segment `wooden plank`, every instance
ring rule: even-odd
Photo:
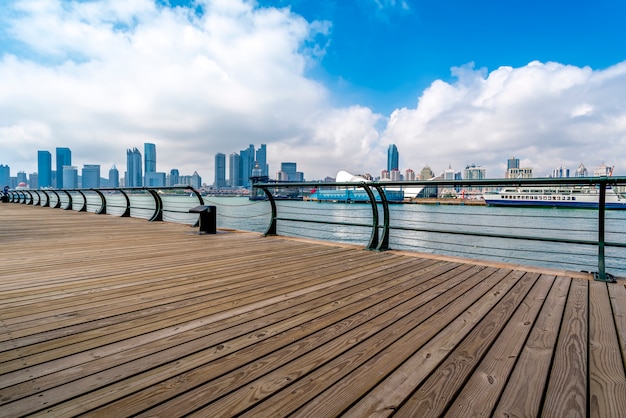
[[[517,309],[481,362],[455,399],[453,403],[445,414],[449,416],[478,416],[494,408],[502,392],[517,358],[520,354],[527,337],[542,307],[541,301],[544,300],[555,280],[554,276],[541,276],[537,282]]]
[[[541,406],[560,326],[570,285],[571,279],[558,276],[556,282],[550,291],[521,354],[509,379],[493,416],[502,417],[531,417],[538,416]]]
[[[621,417],[626,413],[626,375],[623,367],[623,360],[619,346],[615,323],[612,319],[612,314],[607,287],[615,285],[601,282],[590,282],[589,287],[590,296],[589,319],[589,415],[593,417]]]
[[[527,273],[522,278],[456,348],[451,354],[437,369],[412,395],[397,411],[397,415],[401,417],[428,416],[440,416],[446,411],[467,378],[485,354],[495,338],[532,287],[538,278],[538,273]]]
[[[587,382],[588,366],[587,362],[588,320],[588,282],[580,281],[574,281],[571,286],[563,318],[544,402],[544,406],[541,412],[543,416],[566,417],[583,417],[587,415]]]
[[[619,343],[625,370],[626,370],[626,302],[626,285],[621,282],[609,287],[609,295]]]
[[[298,410],[298,414],[313,416],[340,415],[350,417],[375,416],[387,416],[393,413],[397,408],[428,375],[435,369],[437,365],[473,327],[502,297],[521,278],[522,274],[502,269],[487,277],[475,276],[478,282],[422,324],[397,342],[395,350],[386,350],[379,355],[374,357],[363,367],[356,370],[334,385],[330,386],[321,394]],[[398,367],[390,371],[390,365],[398,362]],[[446,317],[452,318],[447,325],[444,321]],[[353,400],[361,398],[359,402],[352,406]]]

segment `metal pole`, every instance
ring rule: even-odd
[[[594,279],[597,281],[608,282],[615,282],[615,279],[611,275],[606,273],[605,264],[605,221],[606,199],[606,193],[607,183],[606,180],[599,182],[600,191],[599,189],[598,215],[598,271],[595,275]]]

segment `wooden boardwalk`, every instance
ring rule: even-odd
[[[587,275],[421,256],[390,251],[379,253],[348,246],[224,231],[214,235],[199,235],[190,226],[5,203],[0,203],[0,416],[189,416],[206,417],[239,416],[365,417],[371,416],[626,417],[626,289],[623,282],[608,284],[588,280]]]

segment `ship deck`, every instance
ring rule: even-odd
[[[223,230],[214,235],[200,235],[190,226],[14,204],[0,203],[0,241],[3,249],[0,261],[0,416],[203,416],[421,416],[577,416],[618,417],[626,412],[626,285],[622,278],[615,285],[591,281],[588,274],[390,251],[373,252],[350,246]]]

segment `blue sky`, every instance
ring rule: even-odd
[[[507,159],[515,155],[539,177],[562,165],[573,170],[582,162],[590,169],[603,163],[616,166],[615,174],[626,175],[626,61],[626,3],[617,0],[579,1],[507,1],[363,0],[359,1],[267,0],[156,1],[150,0],[6,0],[0,8],[0,164],[11,165],[11,173],[36,171],[36,149],[72,148],[74,165],[101,164],[104,173],[113,164],[124,168],[126,149],[156,142],[159,172],[176,168],[189,175],[196,169],[207,183],[213,182],[213,156],[219,152],[227,154],[266,142],[271,172],[277,171],[281,161],[296,161],[308,180],[333,176],[340,170],[377,175],[386,167],[386,149],[391,142],[399,146],[401,170],[430,166],[437,175],[450,165],[461,172],[467,163],[485,166],[488,177],[502,177]]]

